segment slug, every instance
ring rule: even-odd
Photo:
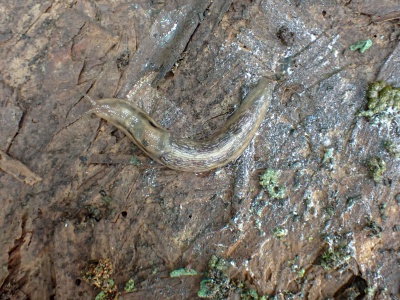
[[[241,155],[252,139],[261,123],[270,105],[275,82],[264,77],[247,95],[240,106],[232,115],[221,129],[207,139],[197,141],[186,138],[181,138],[173,135],[154,121],[150,116],[141,109],[125,100],[114,98],[108,98],[97,100],[89,99],[93,107],[88,113],[93,113],[109,122],[125,133],[143,152],[157,162],[169,168],[183,171],[200,172],[208,171],[227,164]]]

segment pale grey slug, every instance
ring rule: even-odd
[[[196,172],[207,171],[225,165],[239,156],[249,144],[261,123],[270,105],[275,82],[264,77],[247,95],[239,107],[230,117],[222,128],[207,139],[197,141],[186,138],[180,138],[173,135],[158,124],[146,113],[141,109],[125,100],[114,98],[108,98],[97,100],[89,99],[94,107],[89,111],[106,120],[124,132],[142,151],[154,160],[172,169]]]

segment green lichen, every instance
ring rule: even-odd
[[[377,157],[372,157],[372,158],[368,160],[367,165],[369,177],[373,179],[375,183],[379,183],[381,180],[383,176],[383,174],[386,170],[386,165],[385,161],[381,158]]]
[[[368,297],[373,297],[375,293],[375,289],[372,287],[367,287],[364,291],[364,292],[366,296],[366,297],[370,298]]]
[[[174,270],[170,272],[170,277],[190,276],[198,275],[197,274],[197,272],[193,269],[188,269],[182,268],[180,269]]]
[[[304,267],[300,268],[298,259],[299,259],[298,255],[296,255],[292,260],[288,260],[288,265],[290,266],[290,270],[297,273],[297,279],[300,279],[304,277],[306,271]]]
[[[390,156],[395,158],[399,158],[400,156],[400,150],[398,146],[393,141],[389,140],[385,140],[383,143],[383,147],[387,153],[389,153]]]
[[[364,39],[366,40],[361,40],[357,42],[349,47],[351,51],[359,50],[360,53],[363,53],[372,46],[372,40],[370,39]]]
[[[298,270],[297,273],[298,278],[303,278],[305,274],[305,270],[306,269],[302,268]]]
[[[225,260],[214,255],[212,255],[208,264],[208,270],[206,276],[200,283],[200,288],[198,292],[198,297],[202,298],[217,299],[224,299],[228,296],[231,289],[230,278],[226,272],[230,264]]]
[[[136,290],[135,285],[135,283],[133,279],[129,279],[126,283],[124,287],[124,291],[127,292],[132,292]]]
[[[212,255],[208,264],[208,268],[211,269],[216,269],[220,271],[226,271],[229,267],[230,263],[228,261],[218,257],[219,256],[213,255]]]
[[[285,190],[284,186],[278,185],[278,172],[272,169],[267,169],[260,177],[259,183],[267,192],[269,197],[275,199],[282,199],[285,195]]]
[[[351,258],[351,254],[348,250],[344,245],[340,245],[332,249],[329,249],[322,254],[321,259],[320,265],[326,270],[331,269],[335,269],[344,264]]]
[[[119,293],[112,277],[113,273],[113,267],[109,259],[107,258],[105,259],[101,259],[97,261],[94,261],[88,264],[86,271],[83,276],[84,280],[96,288],[101,290],[95,299],[97,300],[116,299],[118,298]]]
[[[323,234],[322,237],[323,241],[327,243],[327,246],[319,257],[319,262],[322,268],[326,270],[333,269],[341,269],[345,268],[348,263],[349,259],[354,256],[353,237],[353,233],[352,231],[340,234],[331,234],[333,233]]]
[[[365,116],[371,121],[376,124],[385,123],[390,123],[393,119],[397,117],[400,111],[400,88],[396,88],[386,84],[384,81],[378,81],[370,84],[367,90],[367,95],[368,103],[367,105],[368,109],[360,113],[359,116]]]
[[[95,300],[108,300],[108,296],[102,291],[100,293],[96,295]]]
[[[231,278],[229,274],[229,270],[232,266],[229,261],[218,257],[213,254],[208,264],[208,268],[205,273],[205,277],[200,283],[200,287],[198,293],[198,298],[205,298],[218,300],[227,299],[234,294],[240,296],[240,300],[265,300],[266,298],[257,294],[256,290],[246,288],[242,282],[237,282]]]
[[[376,224],[376,222],[372,220],[367,220],[367,222],[364,227],[363,229],[367,231],[368,232],[367,236],[371,238],[374,237],[381,237],[382,228]]]
[[[200,288],[198,292],[198,297],[201,298],[212,298],[216,296],[220,293],[216,283],[213,279],[203,279],[200,283]]]
[[[334,160],[333,162],[333,149],[331,148],[327,148],[329,149],[325,149],[322,161],[323,164],[333,164]]]
[[[256,290],[252,289],[248,290],[246,290],[241,293],[240,295],[240,299],[243,300],[254,300],[252,299],[260,300],[264,297],[262,297],[259,296]],[[264,298],[265,300],[265,297]]]
[[[282,239],[283,237],[287,235],[288,232],[287,229],[282,228],[277,226],[277,227],[274,228],[273,233],[274,237],[278,239]]]

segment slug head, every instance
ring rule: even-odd
[[[93,113],[109,122],[125,133],[134,143],[153,159],[158,160],[157,155],[155,158],[154,154],[157,154],[164,149],[165,145],[168,141],[169,133],[159,125],[146,113],[141,109],[125,100],[114,98],[108,98],[97,100],[89,99],[94,107],[87,113]]]

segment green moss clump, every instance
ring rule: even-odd
[[[360,53],[363,53],[372,46],[372,41],[371,39],[367,39],[365,40],[361,40],[357,42],[349,47],[351,51],[359,50]]]
[[[331,148],[325,150],[323,156],[322,163],[331,164],[333,164],[333,149]]]
[[[170,272],[170,277],[190,276],[197,275],[197,272],[193,269],[188,269],[182,268],[180,269],[174,270]]]
[[[299,269],[297,272],[298,278],[303,278],[305,274],[305,269],[303,268]]]
[[[359,116],[364,116],[374,123],[391,122],[396,115],[400,112],[400,88],[396,88],[386,84],[384,81],[378,81],[370,84],[367,90],[368,109],[360,113]]]
[[[256,290],[246,288],[242,282],[236,282],[230,278],[229,270],[232,266],[228,261],[218,257],[213,254],[208,264],[208,269],[205,274],[205,278],[200,282],[200,288],[198,292],[198,297],[203,298],[213,299],[217,300],[228,299],[230,295],[234,294],[239,295],[241,300],[265,300],[266,298],[257,294]]]
[[[135,283],[133,279],[129,279],[126,283],[124,287],[124,291],[127,292],[132,292],[136,290],[135,285]]]
[[[341,245],[333,249],[329,249],[323,253],[321,259],[320,264],[323,268],[327,270],[333,268],[337,268],[342,265],[346,263],[351,257],[351,253],[346,249],[347,247]]]
[[[119,294],[119,293],[112,277],[113,273],[113,268],[110,261],[107,257],[106,259],[101,259],[97,261],[94,261],[88,264],[86,271],[84,274],[83,279],[90,284],[94,285],[97,288],[101,290],[99,294],[95,298],[96,300],[117,299]]]
[[[273,233],[274,237],[278,239],[282,239],[283,237],[287,235],[288,232],[287,229],[286,229],[279,227],[275,227],[273,231]]]
[[[108,300],[108,296],[102,291],[100,293],[96,295],[95,300]]]
[[[396,158],[400,158],[400,150],[399,148],[393,141],[389,140],[385,140],[383,143],[383,147],[387,153],[389,153],[390,156]]]
[[[285,195],[285,190],[284,186],[278,185],[278,174],[275,170],[271,169],[267,169],[261,176],[260,174],[260,180],[259,182],[262,187],[266,190],[269,196],[270,197],[274,199],[282,199]]]
[[[246,290],[241,293],[240,298],[242,300],[255,300],[253,299],[260,300],[264,300],[265,298],[265,296],[260,297],[257,292],[256,290],[252,289],[248,290]]]
[[[198,292],[198,297],[202,298],[217,299],[226,299],[229,295],[230,290],[232,289],[230,277],[228,276],[227,271],[229,264],[227,261],[214,255],[212,255],[208,264],[207,278],[203,279],[200,283],[200,288]]]
[[[385,161],[381,158],[377,157],[373,157],[367,162],[368,172],[369,176],[374,180],[374,182],[378,183],[381,181],[383,174],[386,170],[386,165]]]

